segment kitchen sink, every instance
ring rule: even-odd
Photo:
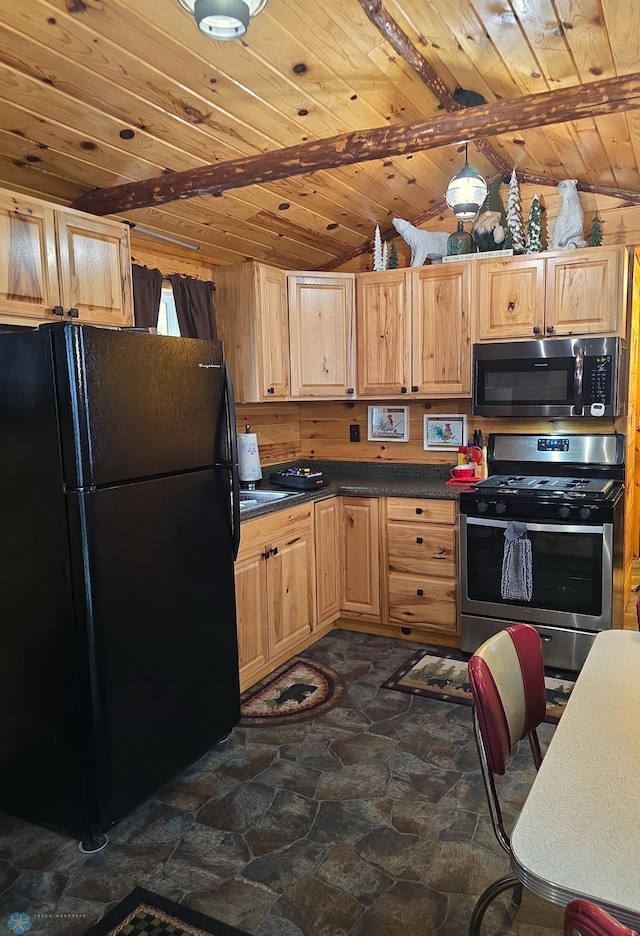
[[[240,511],[285,499],[300,493],[295,491],[275,491],[257,490],[253,491],[247,490],[243,490],[239,491]]]

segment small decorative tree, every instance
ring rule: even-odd
[[[374,241],[373,266],[373,271],[380,271],[384,269],[383,264],[382,243],[379,225],[376,225]]]
[[[525,246],[525,254],[541,252],[542,248],[541,239],[541,208],[537,193],[533,198],[529,214],[527,226],[527,232]]]
[[[511,173],[506,214],[508,228],[511,235],[512,244],[511,245],[515,254],[522,254],[525,250],[525,239],[519,185],[516,174],[515,169]]]
[[[391,244],[387,269],[391,270],[399,268],[399,260],[397,250],[395,245],[395,241],[392,241]]]
[[[591,247],[602,246],[602,221],[599,216],[597,210],[593,219],[589,234],[588,242]]]
[[[388,269],[388,245],[386,241],[384,241],[382,249],[382,270]]]

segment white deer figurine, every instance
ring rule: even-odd
[[[583,239],[583,212],[579,200],[577,189],[577,179],[563,180],[557,186],[563,200],[562,207],[554,225],[552,237],[549,249],[554,250],[586,247],[588,242]]]
[[[422,266],[428,256],[439,257],[446,255],[447,251],[448,232],[432,232],[418,228],[406,220],[394,218],[392,222],[397,231],[412,250],[410,263],[411,267]]]

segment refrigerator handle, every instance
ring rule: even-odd
[[[233,554],[235,559],[238,553],[240,541],[240,502],[239,497],[240,483],[238,465],[238,453],[237,430],[235,406],[232,382],[226,361],[223,365],[224,369],[225,397],[225,405],[228,445],[228,452],[230,459],[228,466],[231,472],[231,523],[233,538]]]

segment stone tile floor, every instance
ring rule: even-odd
[[[78,936],[138,884],[260,936],[457,936],[465,933],[477,894],[508,869],[508,860],[493,837],[472,731],[470,707],[419,698],[379,687],[417,649],[414,643],[334,630],[304,654],[333,668],[349,685],[341,703],[321,717],[291,726],[235,729],[224,748],[207,754],[111,831],[109,847],[94,856],[81,855],[75,841],[0,814],[0,928],[11,912],[28,912],[34,924],[29,936]],[[562,912],[527,895],[513,918],[508,909],[508,895],[497,899],[485,919],[486,936],[560,936]],[[506,779],[504,795],[508,816],[516,815],[534,775],[527,745],[522,746]],[[541,741],[547,745],[554,727],[542,725]]]

